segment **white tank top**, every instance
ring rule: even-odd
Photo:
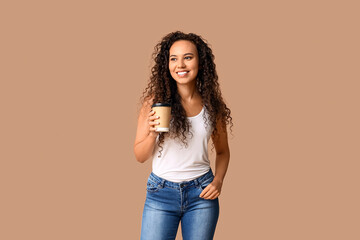
[[[157,144],[158,142],[158,137],[157,137],[152,159],[152,170],[154,174],[169,181],[175,182],[190,181],[206,173],[210,168],[210,162],[208,156],[208,142],[212,132],[212,128],[209,121],[205,124],[203,117],[205,113],[208,120],[209,118],[204,106],[198,115],[191,117],[187,117],[190,122],[190,131],[193,133],[192,138],[190,132],[187,136],[187,147],[182,143],[180,139],[176,138],[165,137],[161,157],[159,158],[160,150]]]

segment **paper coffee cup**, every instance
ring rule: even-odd
[[[161,123],[155,126],[156,130],[154,131],[159,132],[169,132],[169,128],[171,115],[171,105],[166,103],[156,103],[152,105],[152,110],[154,110],[156,116],[159,116],[159,119],[153,121],[159,122]]]

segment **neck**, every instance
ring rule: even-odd
[[[194,81],[190,84],[183,85],[179,84],[177,86],[178,92],[181,98],[182,102],[186,103],[190,103],[192,100],[198,96],[199,96],[199,93],[196,88],[195,81]]]

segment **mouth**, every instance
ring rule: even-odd
[[[183,77],[187,75],[189,72],[190,71],[178,71],[180,72],[176,72],[179,77]]]

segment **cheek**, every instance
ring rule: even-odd
[[[197,61],[192,64],[192,68],[198,70],[199,66],[198,62]]]
[[[177,74],[170,69],[169,72],[170,70],[170,75],[174,78],[175,78]]]
[[[198,66],[199,65],[194,65],[192,68],[195,74],[197,74],[199,69]]]
[[[172,64],[168,64],[168,69],[171,73],[173,68]]]
[[[173,65],[175,64],[169,64],[168,67],[171,74],[173,74],[174,70],[174,69],[177,67]]]

